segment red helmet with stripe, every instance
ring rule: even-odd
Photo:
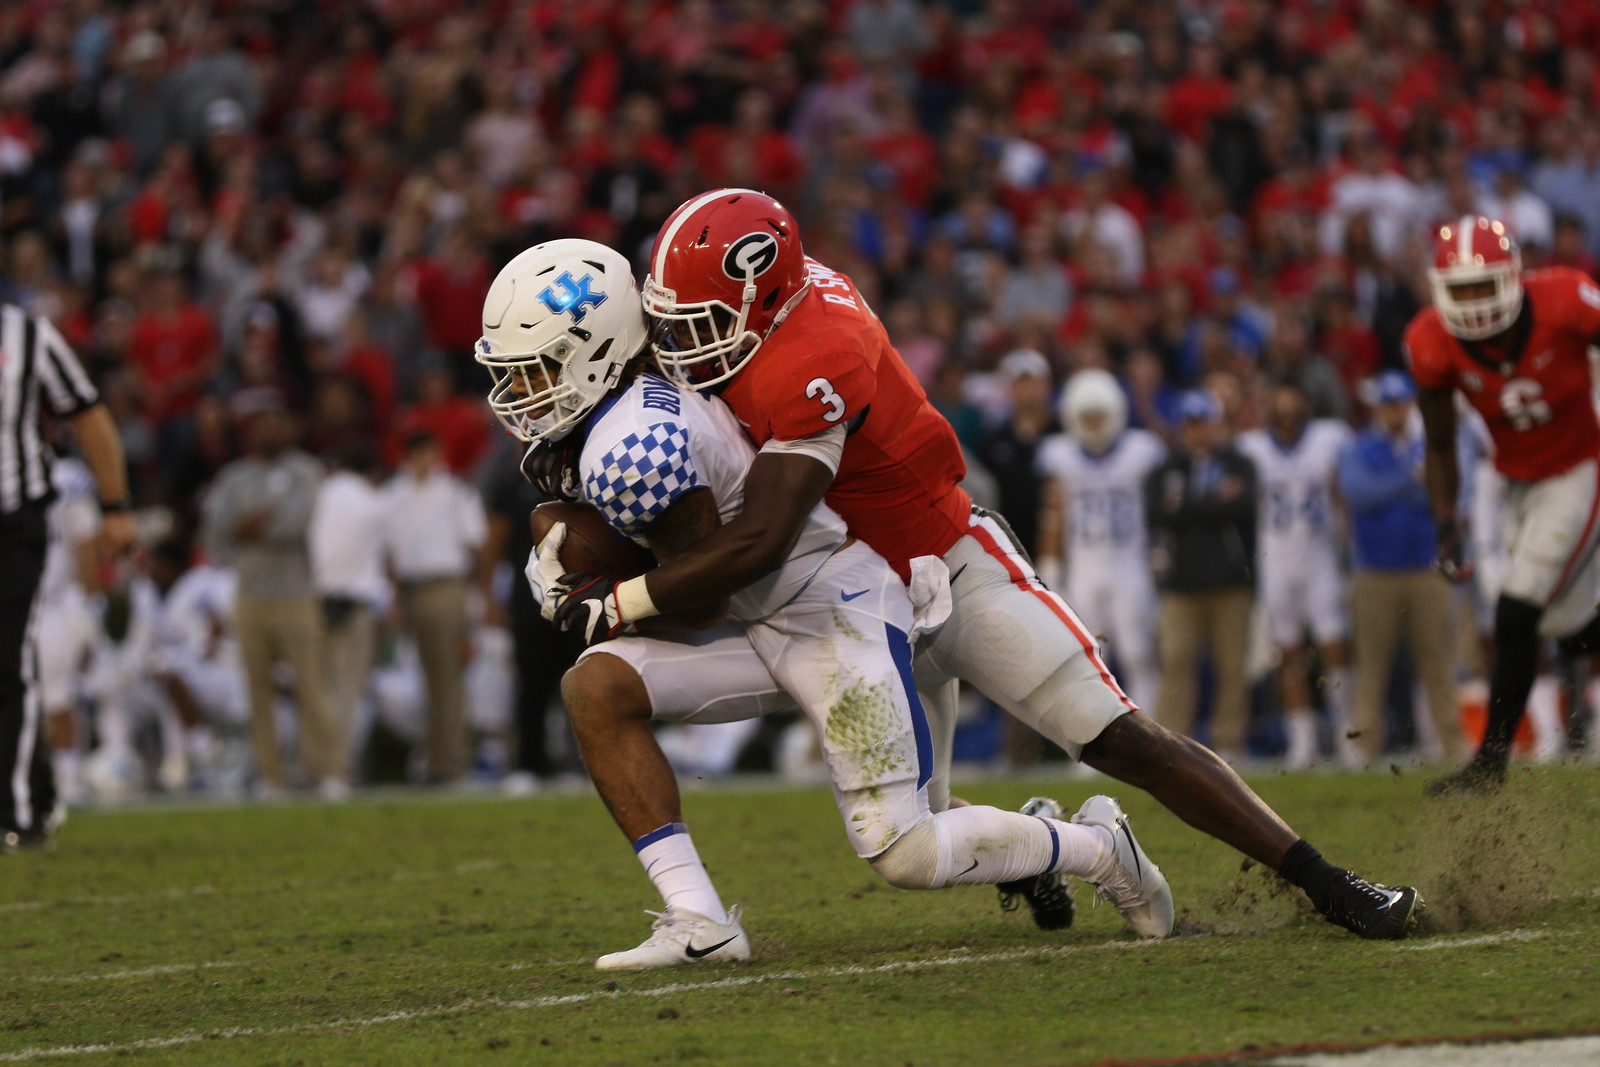
[[[688,388],[704,389],[732,379],[804,294],[809,285],[797,226],[791,214],[776,200],[753,189],[728,188],[704,193],[685,202],[670,216],[657,235],[651,254],[649,273],[642,288],[645,312],[653,321],[653,349],[663,372]]]
[[[1514,322],[1521,308],[1522,296],[1520,249],[1508,229],[1501,222],[1483,217],[1464,216],[1439,228],[1433,264],[1429,271],[1435,307],[1450,334],[1465,340],[1481,340],[1502,332]]]

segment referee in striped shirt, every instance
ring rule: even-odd
[[[41,708],[33,643],[33,614],[47,547],[47,510],[52,498],[51,451],[40,436],[41,405],[74,431],[84,460],[95,477],[104,518],[100,551],[113,554],[127,550],[135,538],[122,449],[114,421],[74,353],[52,324],[14,305],[0,302],[0,852],[44,845],[59,819],[51,765],[41,737]]]

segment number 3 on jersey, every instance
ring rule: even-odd
[[[1553,416],[1551,406],[1542,396],[1542,385],[1537,381],[1526,378],[1516,378],[1506,382],[1500,392],[1500,404],[1508,420],[1517,431],[1524,431],[1549,422]]]
[[[828,409],[823,416],[825,421],[831,423],[837,422],[844,416],[846,409],[846,402],[835,390],[831,382],[826,377],[815,377],[807,385],[805,393],[807,397],[817,399]]]

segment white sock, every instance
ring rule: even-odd
[[[1285,723],[1287,738],[1286,762],[1290,767],[1303,768],[1313,764],[1318,756],[1315,718],[1310,708],[1293,709],[1285,713]]]
[[[1552,675],[1541,675],[1537,680],[1528,700],[1527,713],[1533,729],[1535,745],[1534,758],[1540,762],[1549,762],[1559,759],[1565,750],[1565,731],[1560,709],[1561,689],[1559,680]]]
[[[973,805],[944,811],[934,816],[940,851],[941,885],[999,884],[1051,871],[1064,872],[1082,877],[1102,872],[1114,853],[1112,835],[1104,828],[1058,821],[985,806]]]
[[[76,748],[53,750],[51,757],[58,793],[69,806],[80,804],[82,800],[81,770],[82,764],[82,755]]]
[[[637,839],[633,844],[637,856],[668,907],[678,908],[699,914],[719,924],[727,921],[727,913],[698,855],[685,825],[680,822],[667,824]]]

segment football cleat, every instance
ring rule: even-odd
[[[1026,901],[1037,927],[1046,930],[1056,930],[1070,927],[1076,913],[1069,876],[1062,872],[1047,872],[1015,881],[997,884],[1002,911],[1013,911]],[[1059,804],[1051,798],[1034,797],[1020,808],[1022,814],[1065,822],[1065,816]]]
[[[1128,819],[1114,798],[1104,795],[1090,797],[1071,819],[1073,823],[1100,827],[1112,834],[1113,854],[1108,867],[1101,876],[1083,879],[1095,887],[1098,897],[1112,904],[1141,938],[1162,938],[1171,934],[1175,920],[1174,905],[1169,885],[1159,868],[1151,862],[1132,834]]]
[[[1345,872],[1322,913],[1326,920],[1369,940],[1402,940],[1416,925],[1427,907],[1417,888],[1407,886],[1393,887],[1370,882],[1350,872]]]
[[[718,923],[698,914],[668,906],[664,912],[645,912],[656,917],[650,937],[634,949],[603,955],[595,962],[596,969],[604,971],[641,971],[701,963],[714,963],[749,960],[751,954],[750,945],[741,925],[741,908],[737,904],[729,909],[726,923]]]
[[[1427,785],[1424,791],[1430,796],[1482,795],[1496,792],[1506,783],[1507,767],[1504,761],[1483,757],[1480,750],[1464,767]]]

